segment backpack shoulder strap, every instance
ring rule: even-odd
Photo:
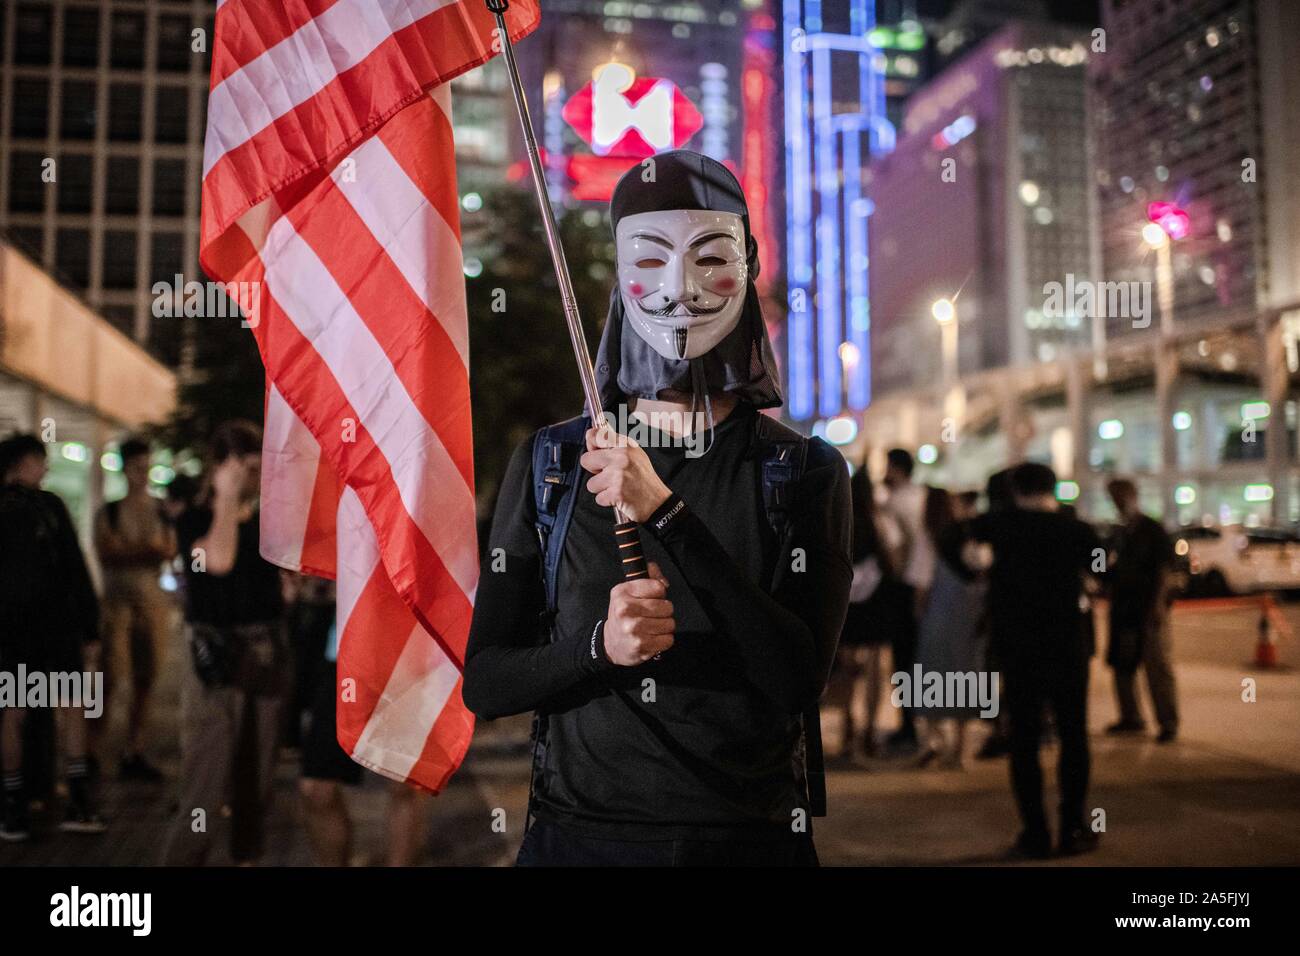
[[[759,413],[756,417],[756,434],[761,464],[761,476],[764,506],[768,521],[783,550],[790,530],[789,518],[798,484],[805,467],[809,439],[765,415]]]
[[[577,497],[576,483],[581,471],[579,459],[585,448],[585,432],[591,425],[584,415],[541,428],[535,436],[532,451],[532,474],[536,529],[542,564],[542,576],[546,599],[545,618],[549,626],[557,611],[558,589],[558,572],[568,528],[571,522]],[[535,802],[538,782],[544,765],[549,733],[547,713],[540,709],[534,713],[531,731],[533,747],[525,827],[530,829],[535,816]]]
[[[554,615],[557,605],[558,572],[565,538],[578,494],[568,493],[574,490],[581,468],[578,461],[585,448],[585,434],[590,425],[584,415],[542,428],[535,436],[532,452],[532,470],[536,523],[548,613]]]
[[[762,492],[767,519],[778,541],[777,574],[773,581],[778,580],[791,534],[790,518],[799,484],[805,469],[809,439],[765,415],[759,414],[756,423],[756,435],[761,466]],[[811,815],[824,818],[827,812],[824,755],[822,746],[819,705],[815,702],[801,714],[802,727],[801,760]]]

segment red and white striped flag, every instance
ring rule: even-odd
[[[210,277],[238,285],[268,377],[262,488],[262,554],[277,565],[338,580],[339,742],[354,760],[382,774],[438,792],[463,759],[474,723],[461,698],[461,674],[477,577],[468,366],[468,335],[448,80],[499,53],[493,18],[481,0],[218,0],[203,177],[201,260]],[[508,17],[512,38],[530,33],[541,17],[537,0],[512,0]]]

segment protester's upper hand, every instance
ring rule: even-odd
[[[606,656],[615,664],[622,666],[635,666],[670,648],[674,642],[675,623],[672,603],[666,599],[668,583],[657,564],[650,562],[649,577],[620,583],[611,589],[607,616],[604,624],[603,639]]]
[[[672,493],[656,473],[646,453],[635,441],[607,427],[603,429],[589,429],[586,434],[587,451],[580,459],[581,466],[593,475],[585,487],[595,494],[597,503],[609,507],[617,507],[628,518],[637,522],[645,522]]]

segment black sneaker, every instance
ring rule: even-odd
[[[22,842],[28,840],[31,835],[29,815],[26,800],[19,796],[6,794],[3,799],[3,817],[0,821],[0,840],[7,842]]]
[[[158,783],[164,780],[163,774],[142,755],[136,754],[122,756],[119,766],[120,779],[149,783]]]
[[[1079,855],[1094,851],[1099,847],[1100,835],[1086,826],[1076,826],[1062,832],[1058,846],[1058,852],[1063,856],[1072,856]]]
[[[903,729],[894,732],[887,737],[885,743],[885,751],[888,756],[895,757],[911,756],[917,754],[919,747],[915,734]]]
[[[1114,735],[1137,734],[1145,731],[1145,724],[1141,722],[1124,721],[1120,721],[1106,727],[1105,733],[1109,735]]]
[[[1014,860],[1043,860],[1051,857],[1051,843],[1050,834],[1045,831],[1041,833],[1035,833],[1028,831],[1023,831],[1006,855],[1007,859]]]
[[[75,788],[66,805],[64,819],[57,828],[62,832],[84,834],[103,834],[107,829],[106,823],[94,808],[93,803],[85,792],[77,793]]]
[[[976,755],[976,759],[981,760],[996,759],[1006,756],[1010,751],[1009,740],[1001,734],[992,734],[984,743]]]
[[[1176,740],[1177,736],[1177,730],[1173,728],[1166,728],[1161,730],[1156,739],[1157,743],[1162,744],[1170,743]]]

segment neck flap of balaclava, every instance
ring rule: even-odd
[[[643,163],[632,167],[618,182],[610,203],[611,227],[616,231],[621,218],[640,213],[673,210],[704,210],[737,214],[742,218],[746,241],[748,276],[742,314],[736,326],[713,349],[694,359],[669,359],[656,352],[636,331],[628,327],[617,281],[611,293],[609,310],[597,356],[596,371],[602,402],[607,411],[628,398],[656,399],[664,389],[692,394],[695,406],[706,409],[712,427],[710,392],[730,393],[760,409],[782,405],[774,353],[768,337],[754,280],[759,270],[757,244],[750,233],[747,206],[737,180],[721,163],[693,151],[675,150],[653,156],[653,181],[645,181]]]

